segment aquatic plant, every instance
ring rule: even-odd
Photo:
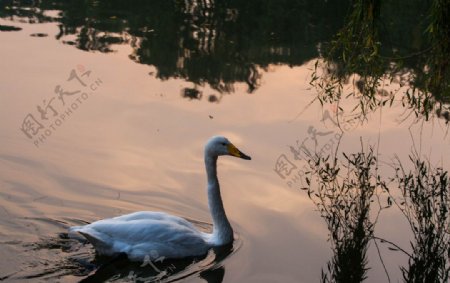
[[[408,265],[401,267],[404,281],[409,283],[424,282],[447,282],[450,278],[450,181],[447,171],[442,168],[433,168],[430,163],[422,160],[415,154],[409,156],[414,168],[408,172],[397,157],[394,167],[395,175],[386,182],[377,173],[377,159],[371,147],[367,152],[361,152],[349,155],[344,153],[342,161],[330,156],[309,155],[308,163],[311,170],[305,173],[304,180],[305,186],[300,189],[305,190],[327,225],[333,256],[327,265],[327,269],[322,271],[322,282],[361,282],[366,280],[368,267],[367,250],[371,239],[379,252],[377,241],[388,245],[390,250],[399,250],[408,256]],[[374,230],[382,210],[394,206],[399,209],[410,225],[413,237],[411,241],[411,252],[406,251],[395,243],[375,236]],[[381,262],[385,270],[389,283],[390,278],[380,253]],[[382,205],[386,199],[387,205]],[[370,213],[376,217],[370,218]]]
[[[308,162],[311,170],[305,174],[304,179],[306,186],[302,188],[306,192],[317,208],[321,216],[326,222],[329,232],[329,239],[333,253],[332,259],[328,262],[326,271],[322,269],[322,282],[361,282],[366,279],[368,270],[367,251],[370,241],[373,237],[375,225],[382,207],[378,206],[375,220],[370,218],[373,201],[379,202],[379,178],[377,178],[376,169],[377,160],[371,147],[367,152],[362,151],[358,153],[349,155],[343,154],[344,162],[339,162],[336,157],[311,156]],[[343,175],[339,176],[343,170]]]
[[[391,180],[399,189],[401,193],[401,197],[396,199],[392,196],[393,201],[403,214],[407,220],[411,228],[413,235],[413,239],[411,245],[412,252],[408,262],[408,266],[401,268],[405,282],[448,282],[450,273],[450,215],[449,211],[450,205],[450,183],[448,172],[441,168],[434,168],[427,162],[422,160],[415,155],[411,155],[410,159],[413,164],[413,170],[407,171],[398,159],[395,168],[395,177]]]

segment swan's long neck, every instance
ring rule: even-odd
[[[213,221],[213,232],[211,241],[212,241],[214,245],[224,245],[233,242],[233,231],[231,226],[228,220],[223,206],[217,174],[217,157],[212,157],[205,153],[205,163],[206,167],[207,177],[208,202]]]

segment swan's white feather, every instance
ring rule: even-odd
[[[181,258],[187,255],[194,256],[205,254],[210,247],[207,241],[208,235],[199,231],[191,223],[184,219],[161,212],[147,212],[143,211],[129,214],[109,219],[100,220],[96,222],[83,226],[76,226],[71,228],[71,232],[78,232],[87,238],[94,246],[100,254],[109,255],[113,255],[119,253],[127,253],[129,260],[140,261],[144,260],[146,256],[168,258]]]

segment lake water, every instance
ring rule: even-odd
[[[94,275],[95,255],[92,246],[65,238],[68,227],[140,210],[164,211],[195,221],[208,231],[211,221],[207,204],[203,158],[203,145],[211,135],[225,135],[241,150],[252,157],[251,162],[224,156],[219,161],[219,175],[224,205],[237,237],[234,245],[222,256],[211,254],[197,262],[190,262],[178,272],[163,278],[163,282],[180,279],[185,282],[317,282],[331,255],[327,227],[293,176],[282,176],[275,171],[276,162],[282,155],[299,168],[301,162],[293,158],[290,147],[309,138],[310,148],[321,148],[327,144],[336,145],[335,135],[340,132],[331,119],[323,119],[336,108],[313,101],[317,92],[308,85],[314,57],[284,63],[289,49],[268,50],[282,59],[259,64],[227,76],[227,62],[218,61],[206,71],[189,61],[195,54],[180,56],[175,71],[164,67],[164,45],[152,46],[152,40],[145,41],[136,37],[126,28],[122,30],[121,14],[106,17],[112,21],[118,20],[116,32],[88,32],[100,28],[102,22],[92,22],[87,32],[61,33],[71,27],[67,22],[69,9],[63,18],[57,7],[34,11],[10,6],[18,11],[15,15],[2,15],[0,25],[17,27],[21,30],[0,31],[0,141],[0,280],[20,282],[25,281],[76,282]],[[402,108],[394,106],[371,114],[364,124],[350,124],[340,143],[340,151],[357,152],[362,138],[364,144],[377,146],[380,160],[387,163],[396,155],[404,161],[415,147],[435,165],[448,166],[449,142],[444,123],[438,119],[414,124],[414,116],[407,117]],[[409,249],[410,229],[398,210],[390,209],[383,212],[375,230],[376,234]],[[393,283],[402,279],[399,266],[407,264],[407,256],[381,245],[380,250]],[[388,282],[377,252],[373,244],[369,248],[368,282]],[[131,281],[135,269],[154,268],[129,265],[109,271],[101,278],[113,281]],[[28,13],[49,17],[30,24]],[[203,75],[222,71],[220,79]],[[390,166],[384,166],[380,172],[388,174]],[[177,42],[166,42],[168,49]],[[161,56],[151,56],[145,52],[153,52]],[[204,61],[218,58],[205,56]],[[226,10],[232,19],[234,12]],[[89,41],[90,36],[100,40]]]

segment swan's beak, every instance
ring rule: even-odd
[[[243,153],[232,144],[231,143],[226,147],[228,147],[228,151],[230,155],[241,158],[247,160],[251,160],[251,157]]]

